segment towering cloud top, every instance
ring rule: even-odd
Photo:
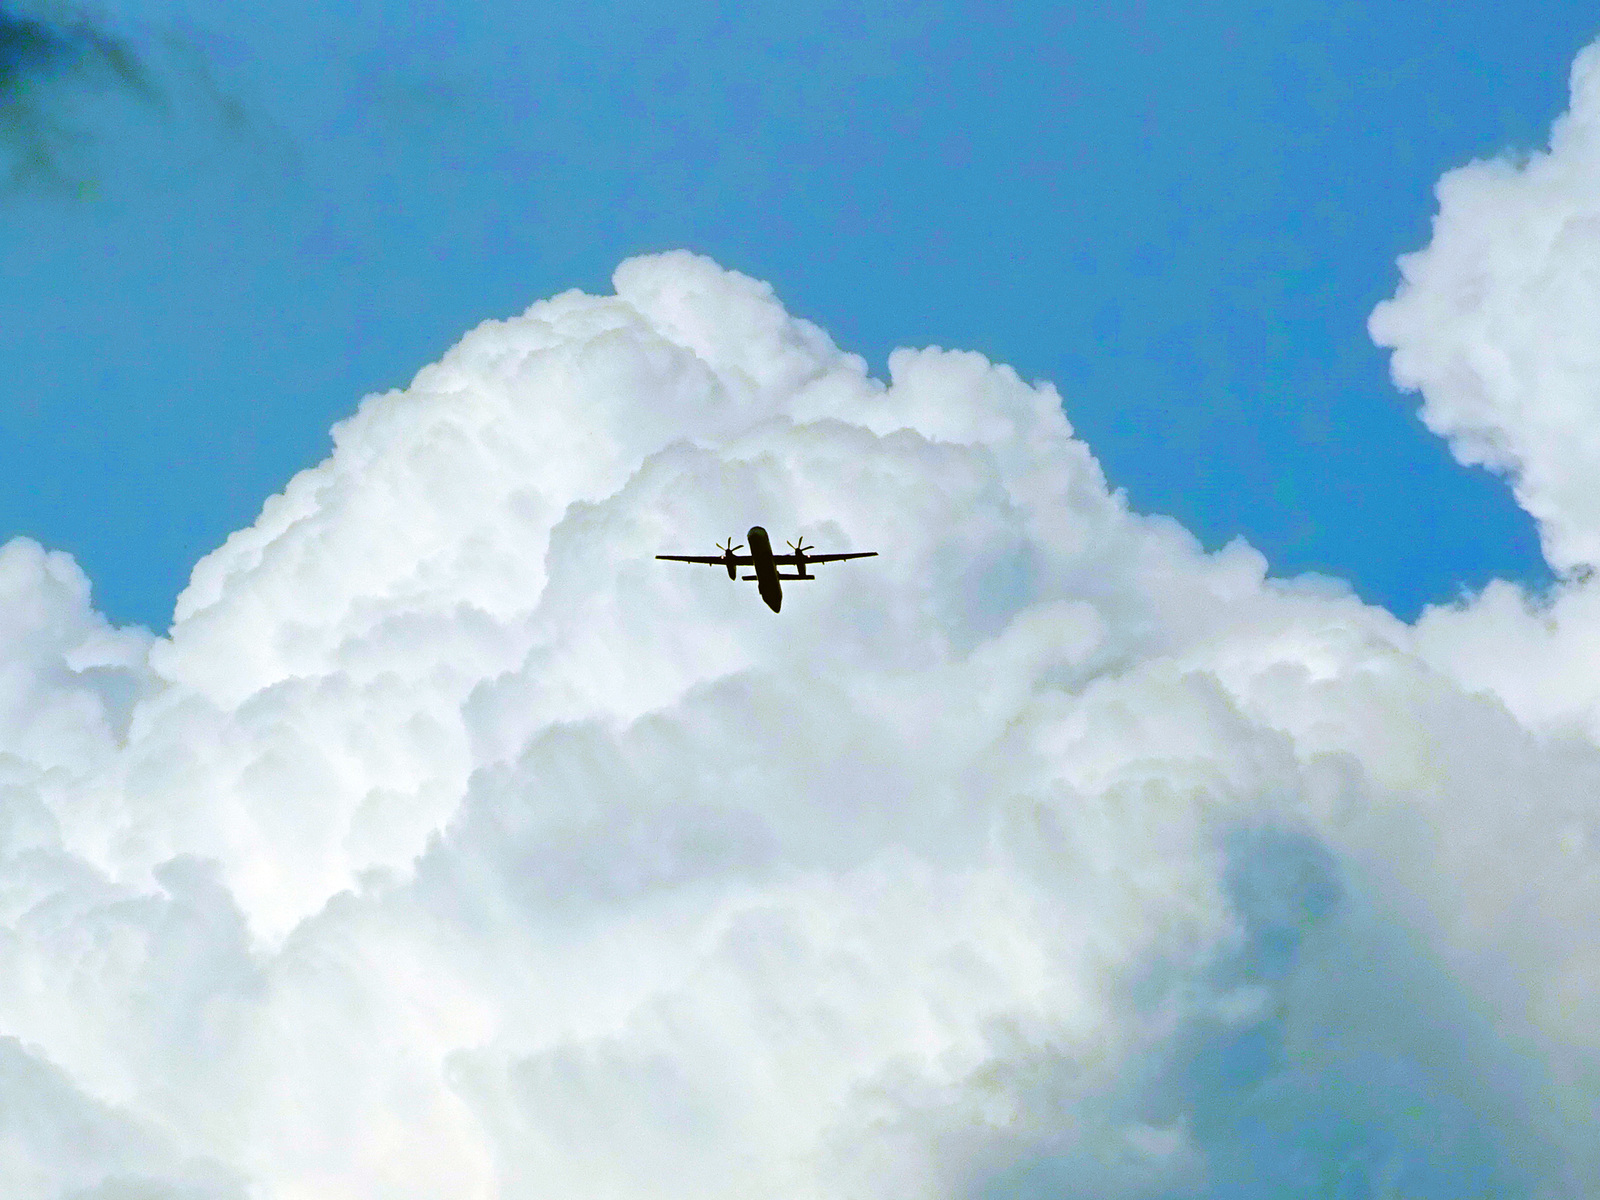
[[[1600,492],[1592,483],[1600,474],[1600,339],[1594,320],[1600,301],[1600,48],[1592,45],[1577,58],[1571,74],[1571,108],[1552,128],[1549,149],[1518,163],[1505,159],[1477,162],[1446,174],[1437,187],[1440,209],[1429,248],[1400,260],[1405,282],[1395,299],[1378,307],[1369,323],[1376,342],[1394,348],[1393,371],[1398,385],[1424,393],[1423,418],[1431,429],[1447,438],[1460,462],[1485,465],[1512,476],[1519,503],[1540,522],[1546,557],[1559,572],[1600,563]]]
[[[1534,620],[1509,588],[1409,628],[1327,583],[1274,581],[1247,545],[1207,555],[1175,522],[1130,513],[1069,427],[1056,392],[965,352],[899,350],[883,383],[757,282],[682,252],[623,263],[611,297],[567,293],[474,331],[404,391],[370,399],[335,431],[335,450],[198,566],[165,640],[107,627],[71,561],[19,541],[0,551],[0,937],[0,1172],[18,1196],[856,1198],[1388,1194],[1443,1197],[1583,1194],[1599,1185],[1596,959],[1586,930],[1600,913],[1594,806],[1600,757],[1578,687],[1539,707],[1505,682],[1506,621]],[[698,552],[757,521],[778,535],[882,556],[805,586],[775,616],[722,574],[664,568],[656,552]],[[1404,379],[1426,375],[1425,257],[1388,316]],[[1595,660],[1575,621],[1545,629],[1552,680]],[[1575,548],[1600,528],[1577,500],[1539,515]],[[1533,386],[1521,399],[1531,430],[1569,401]],[[1574,581],[1557,602],[1592,603]]]

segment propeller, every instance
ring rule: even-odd
[[[744,548],[743,544],[734,545],[732,535],[727,540],[726,544],[722,543],[717,543],[717,548],[726,555],[731,555],[737,550],[741,550]]]
[[[790,548],[796,555],[800,555],[816,547],[804,545],[803,536],[798,543],[793,541],[787,542]]]
[[[726,543],[717,543],[718,549],[723,551],[723,555],[726,560],[726,566],[729,578],[737,579],[737,568],[733,558],[735,550],[744,548],[743,544],[735,546],[733,542],[733,537],[730,535]]]

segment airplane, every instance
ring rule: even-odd
[[[738,578],[737,567],[752,566],[755,573],[742,577],[746,581],[757,581],[760,596],[772,611],[780,612],[782,600],[781,580],[808,580],[816,577],[806,572],[807,565],[877,556],[877,552],[860,552],[836,554],[811,555],[803,540],[788,543],[793,553],[774,556],[766,529],[754,525],[747,532],[750,555],[738,555],[734,551],[744,549],[743,545],[735,547],[730,536],[725,543],[716,543],[723,552],[720,556],[692,556],[658,555],[656,559],[661,560],[725,566],[730,579]],[[796,567],[796,574],[780,575],[777,568],[779,564]]]

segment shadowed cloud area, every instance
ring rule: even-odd
[[[72,559],[22,539],[0,548],[0,1172],[15,1197],[578,1197],[613,1200],[1409,1197],[1436,1200],[1578,1197],[1600,1192],[1600,964],[1591,933],[1600,917],[1600,581],[1584,570],[1600,531],[1585,482],[1600,470],[1591,364],[1600,349],[1600,54],[1585,52],[1548,155],[1467,166],[1445,178],[1436,228],[1371,328],[1456,454],[1508,474],[1564,580],[1540,600],[1502,584],[1408,625],[1324,579],[1279,581],[1243,542],[1209,553],[1172,519],[1133,512],[1073,429],[1058,394],[972,352],[898,349],[881,380],[759,282],[684,251],[626,260],[604,296],[569,291],[471,331],[405,388],[369,398],[334,430],[334,450],[196,566],[166,638],[106,622]],[[719,572],[653,561],[755,525],[832,550],[881,552],[795,589],[775,615]]]

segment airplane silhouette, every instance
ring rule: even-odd
[[[750,555],[738,555],[733,552],[745,546],[734,547],[730,536],[725,543],[716,544],[724,552],[719,556],[692,556],[658,555],[656,559],[661,560],[725,566],[730,579],[736,579],[738,566],[752,566],[755,574],[743,576],[744,581],[757,581],[760,596],[775,613],[781,609],[782,591],[780,580],[808,580],[816,577],[806,572],[807,565],[876,556],[878,552],[862,552],[835,554],[811,555],[802,540],[788,543],[793,553],[774,556],[767,533],[762,526],[753,526],[747,532]],[[777,568],[779,564],[796,567],[796,574],[780,575]]]

